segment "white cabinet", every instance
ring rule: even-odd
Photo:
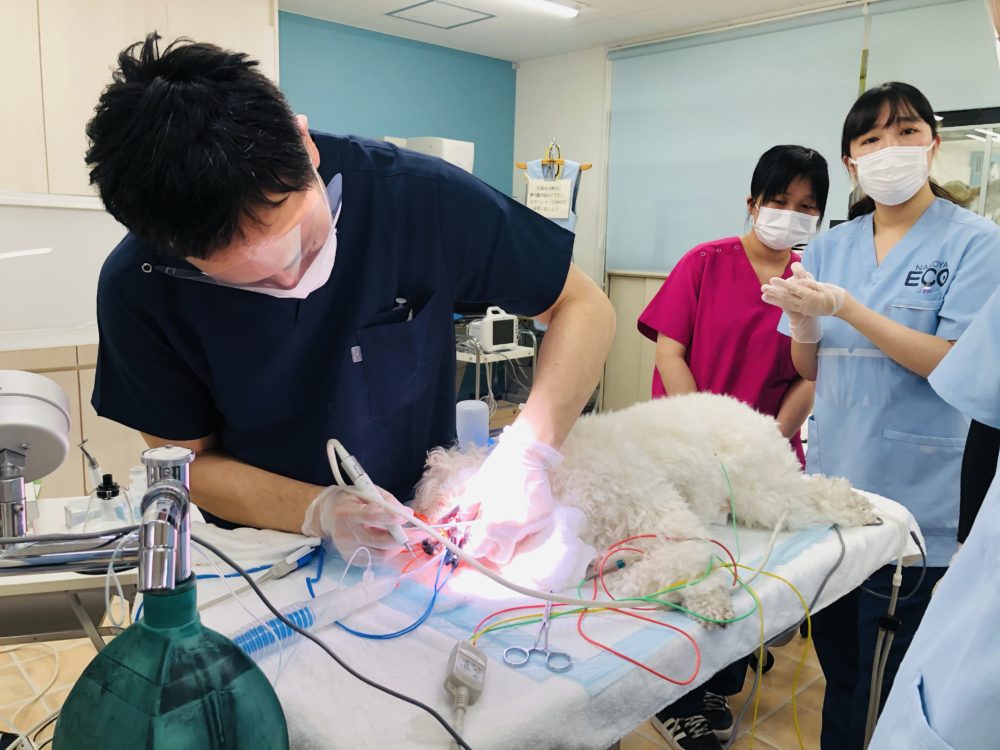
[[[605,368],[602,395],[602,409],[606,411],[621,409],[637,402],[650,399],[652,374],[655,363],[655,344],[640,334],[636,327],[636,321],[648,303],[660,288],[665,278],[665,274],[608,271],[606,288],[617,317],[617,328]]]
[[[85,129],[103,89],[111,82],[111,71],[117,67],[117,55],[128,45],[143,40],[149,32],[159,31],[164,47],[179,35],[248,53],[269,77],[277,78],[276,0],[27,0],[0,0],[0,98],[13,104],[0,120],[0,191],[45,193],[93,196],[84,159],[88,144]]]
[[[45,139],[42,106],[42,87],[40,61],[37,0],[0,0],[0,101],[4,102],[4,113],[0,120],[0,191],[33,192],[46,192],[48,188],[45,164]]]
[[[253,59],[259,62],[261,71],[273,80],[277,81],[277,33],[275,0],[188,0],[169,0],[167,7],[167,28],[160,33],[171,40],[180,37],[187,37],[198,42],[209,42],[223,48],[246,53]]]
[[[148,32],[166,28],[166,0],[38,0],[41,37],[41,53],[49,186],[51,193],[93,195],[84,161],[87,148],[86,123],[93,117],[95,105],[102,91],[111,81],[111,72],[116,66],[116,54],[130,43],[142,40]]]
[[[111,473],[119,484],[125,487],[128,483],[128,468],[140,464],[140,454],[148,447],[137,431],[102,417],[98,416],[90,402],[93,391],[96,371],[93,366],[87,367],[81,362],[79,373],[79,379],[81,398],[81,425],[82,433],[88,440],[87,447],[98,460],[104,473]]]

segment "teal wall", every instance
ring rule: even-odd
[[[515,72],[510,62],[390,36],[281,11],[279,18],[280,83],[294,110],[308,115],[311,128],[327,132],[367,136],[436,136],[475,142],[474,174],[507,195],[511,193],[514,136]]]

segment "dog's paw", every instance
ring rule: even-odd
[[[684,595],[683,600],[684,607],[689,611],[689,616],[709,630],[725,627],[736,615],[729,590],[718,586],[712,586],[710,590],[698,591],[699,586],[695,586],[692,590]]]
[[[844,501],[832,509],[830,521],[844,527],[858,527],[878,523],[876,511],[873,505],[864,495],[852,490],[845,495]]]

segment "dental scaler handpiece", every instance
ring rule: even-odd
[[[341,458],[341,464],[345,472],[353,484],[363,495],[378,496],[379,491],[377,487],[352,454]],[[406,534],[401,525],[396,523],[385,526],[386,531],[392,536],[394,540],[404,547],[411,556],[416,557],[414,553]]]

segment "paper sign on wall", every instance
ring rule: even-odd
[[[528,178],[526,205],[546,218],[555,219],[568,219],[570,214],[572,191],[572,181],[567,179],[552,180]]]

